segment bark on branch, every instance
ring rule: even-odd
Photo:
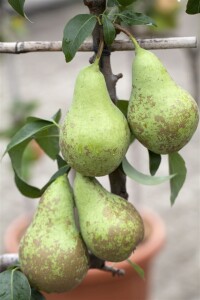
[[[62,41],[25,41],[23,42],[0,42],[0,53],[4,53],[17,54],[32,52],[57,52],[62,51]],[[145,49],[149,50],[164,49],[191,48],[197,48],[197,38],[192,36],[190,37],[179,37],[163,38],[141,39],[137,39],[138,43]],[[112,51],[133,51],[134,47],[132,42],[126,39],[122,40],[115,40],[110,49]],[[85,41],[80,47],[78,51],[83,52],[89,52],[94,51],[94,44],[90,41]]]
[[[100,63],[100,70],[104,76],[109,94],[113,102],[116,103],[117,99],[116,90],[116,84],[118,80],[122,77],[122,74],[114,75],[112,72],[110,56],[112,49],[104,43],[104,47],[101,58]],[[122,173],[120,168],[117,168],[114,175],[115,185],[110,179],[111,191],[114,193],[122,196],[122,190],[124,195],[127,200],[128,195],[126,191],[126,176]],[[106,1],[102,0],[97,1],[95,0],[84,0],[84,4],[87,6],[91,14],[98,15],[102,13],[105,9]],[[102,26],[97,23],[94,30],[92,35],[93,39],[92,48],[95,53],[89,62],[93,62],[97,52],[100,42],[103,38]],[[115,270],[105,265],[105,262],[98,258],[93,256],[94,267],[98,267],[99,264],[101,264],[101,269],[107,271],[111,271],[113,275],[116,274],[120,275],[124,272],[120,270]],[[109,178],[113,178],[113,174],[109,174]]]

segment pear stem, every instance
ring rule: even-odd
[[[131,40],[133,43],[136,51],[137,50],[140,48],[141,48],[137,41],[130,32],[126,29],[122,27],[118,24],[114,24],[115,28],[126,34]]]
[[[101,57],[103,50],[104,46],[104,42],[102,38],[100,41],[98,50],[96,56],[94,63],[99,63],[99,61]]]

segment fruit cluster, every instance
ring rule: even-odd
[[[99,69],[99,58],[93,64],[83,69],[78,76],[75,87],[73,102],[60,131],[60,146],[63,157],[70,166],[76,170],[76,175],[73,190],[70,185],[66,175],[59,176],[47,189],[41,199],[34,219],[23,238],[20,245],[19,255],[22,270],[27,276],[32,286],[40,290],[48,292],[64,292],[77,286],[83,279],[89,269],[89,251],[101,259],[115,262],[127,259],[143,238],[144,228],[140,215],[131,203],[105,190],[95,178],[109,174],[119,166],[126,153],[130,143],[130,129],[137,139],[146,147],[153,152],[161,154],[166,154],[180,150],[191,138],[197,126],[199,117],[196,103],[188,93],[176,85],[156,56],[150,52],[141,48],[133,37],[136,51],[136,56],[133,63],[133,87],[128,109],[127,119],[113,103],[109,96],[104,78]],[[74,207],[77,207],[79,232],[74,215]]]

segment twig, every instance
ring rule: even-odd
[[[100,60],[103,50],[104,46],[104,42],[102,38],[100,41],[100,42],[98,50],[96,56],[97,59]]]
[[[124,33],[130,38],[132,38],[132,34],[125,28],[121,26],[118,24],[114,24],[115,28]]]
[[[90,269],[97,269],[108,272],[112,273],[113,277],[114,276],[116,275],[121,276],[125,274],[125,272],[123,269],[119,269],[106,265],[105,261],[96,257],[94,254],[90,253]]]
[[[107,272],[111,272],[113,276],[117,275],[118,276],[123,276],[125,275],[125,271],[123,269],[119,269],[109,266],[105,265],[102,269],[102,270]]]
[[[140,47],[136,39],[135,38],[128,30],[117,24],[113,25],[115,26],[115,28],[126,34],[130,39],[134,45],[135,51],[138,51],[136,50],[140,48]]]
[[[23,42],[0,42],[0,53],[4,53],[17,54],[32,52],[58,52],[62,50],[62,41],[25,41]],[[145,49],[165,49],[188,48],[197,48],[197,38],[193,36],[190,37],[179,37],[163,38],[141,39],[137,39],[138,43]],[[115,40],[111,47],[111,51],[133,51],[134,47],[131,41],[127,40]],[[94,50],[92,42],[86,40],[80,47],[78,51],[83,52],[91,52]]]

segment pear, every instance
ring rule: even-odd
[[[140,47],[133,37],[133,42],[135,46],[136,55],[132,67],[132,77],[133,75],[132,91],[129,104],[127,117],[131,130],[137,139],[147,148],[153,152],[159,154],[167,154],[179,151],[182,148],[189,142],[197,127],[199,119],[198,107],[195,101],[189,93],[184,90],[174,82],[161,62],[153,53]]]
[[[98,181],[94,178],[85,177],[80,174],[76,174],[74,185],[74,191],[76,206],[78,211],[81,234],[89,250],[97,257],[104,260],[114,262],[122,261],[128,258],[136,247],[142,240],[144,235],[144,229],[143,222],[139,214],[132,204],[124,199],[105,190]]]
[[[71,187],[66,176],[62,175],[55,180],[46,190],[40,200],[36,214],[20,243],[19,254],[20,263],[22,271],[27,277],[31,285],[35,288],[49,293],[54,292],[60,293],[70,290],[78,285],[82,281],[88,270],[89,264],[87,251],[84,243],[76,227],[74,219],[74,208]]]
[[[103,176],[112,172],[119,166],[128,148],[130,141],[130,132],[127,120],[118,108],[112,102],[108,93],[104,77],[99,68],[97,59],[92,65],[88,66],[81,70],[76,81],[72,104],[60,130],[60,146],[63,157],[72,168],[86,176]]]

